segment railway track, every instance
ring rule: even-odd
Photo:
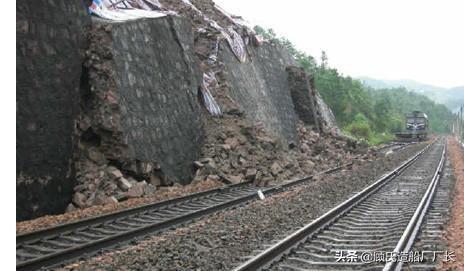
[[[449,216],[452,194],[452,190],[454,183],[452,168],[447,160],[447,166],[443,172],[443,176],[438,185],[436,193],[429,210],[426,216],[418,237],[412,250],[424,252],[423,261],[417,262],[411,262],[405,263],[404,270],[412,270],[417,271],[434,270],[436,267],[437,259],[443,259],[444,255],[447,251],[446,243],[443,242],[443,238],[444,230],[443,226],[447,223]],[[436,259],[434,260],[434,255]]]
[[[287,182],[278,186],[266,187],[257,187],[248,182],[232,185],[162,202],[134,208],[92,218],[86,219],[16,236],[16,270],[33,270],[65,263],[82,257],[91,255],[103,249],[107,249],[131,240],[191,222],[197,218],[246,203],[259,198],[258,190],[265,196],[284,191],[293,187],[311,180],[314,176],[336,172],[349,165],[344,165],[327,170],[315,175]]]
[[[440,139],[417,154],[391,172],[382,176],[379,180],[309,224],[294,232],[275,244],[269,246],[261,252],[236,268],[235,271],[254,270],[370,270],[402,270],[403,261],[390,259],[410,252],[419,231],[421,224],[425,221],[434,221],[433,212],[425,219],[428,209],[445,199],[442,193],[438,193],[435,201],[432,205],[432,200],[437,189],[445,161],[446,151],[444,139]]]
[[[415,144],[417,144],[417,142],[394,142],[390,144],[383,147],[379,149],[378,150],[378,151],[383,152],[394,152],[403,149],[408,146]]]

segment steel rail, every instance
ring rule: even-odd
[[[79,245],[76,245],[66,249],[61,249],[49,254],[24,261],[17,261],[16,270],[36,270],[43,267],[49,267],[87,255],[93,254],[98,251],[105,248],[109,248],[124,242],[153,233],[159,232],[191,221],[195,219],[246,203],[259,198],[257,191],[253,193],[203,208],[197,210],[184,215],[180,215],[163,221],[143,226]],[[22,245],[44,240],[50,239],[50,236],[57,236],[94,225],[99,224],[104,224],[122,218],[147,211],[153,209],[161,208],[193,199],[201,198],[211,194],[225,192],[235,188],[247,187],[251,186],[250,181],[238,184],[210,190],[153,204],[149,204],[112,213],[68,223],[25,234],[17,235],[17,248]],[[329,169],[320,173],[295,180],[292,180],[274,187],[263,188],[262,193],[267,196],[284,191],[290,188],[306,182],[318,175],[331,174],[353,164],[349,163],[344,165]]]
[[[273,245],[234,269],[234,271],[249,271],[260,270],[269,266],[274,262],[279,260],[284,255],[292,249],[300,244],[320,229],[328,225],[333,221],[346,213],[395,178],[410,166],[430,148],[436,141],[433,142],[417,153],[398,167],[384,175],[376,181],[355,195],[346,200],[315,220],[284,238],[284,239]]]
[[[247,181],[237,184],[230,185],[223,187],[215,188],[204,191],[191,194],[182,197],[178,197],[171,199],[155,203],[147,204],[127,209],[117,211],[100,215],[82,219],[49,227],[39,230],[16,235],[16,243],[20,243],[31,242],[37,239],[43,238],[43,236],[51,235],[55,235],[78,228],[85,227],[89,225],[102,223],[109,220],[113,220],[122,217],[128,216],[136,213],[140,213],[151,209],[155,209],[196,198],[201,197],[231,189],[232,188],[237,188],[250,185],[252,181]]]
[[[407,226],[393,252],[393,255],[400,255],[400,253],[408,253],[411,249],[418,234],[423,221],[431,203],[440,179],[446,158],[446,146],[445,144],[439,164],[429,185],[426,191]],[[402,261],[394,260],[387,262],[382,271],[399,271],[402,269],[403,263]]]

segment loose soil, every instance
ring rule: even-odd
[[[450,219],[446,229],[445,238],[449,247],[446,249],[450,252],[454,252],[455,256],[455,261],[450,261],[442,263],[438,270],[443,271],[460,270],[464,270],[464,148],[453,138],[448,138],[448,150],[455,176],[455,187]]]

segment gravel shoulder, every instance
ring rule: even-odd
[[[135,244],[103,253],[97,256],[60,268],[60,270],[228,270],[244,261],[244,257],[257,253],[264,245],[274,243],[288,233],[310,222],[334,206],[373,182],[381,175],[397,166],[422,148],[425,144],[416,144],[399,151],[392,155],[377,158],[376,160],[353,166],[352,170],[346,170],[327,176],[320,177],[307,184],[286,192],[227,211],[210,216],[184,227],[165,232],[159,235],[148,237]]]
[[[448,246],[447,250],[450,252],[454,252],[455,256],[454,261],[443,262],[438,269],[442,271],[459,270],[464,270],[464,149],[457,142],[454,138],[448,138],[448,149],[455,176],[455,183],[453,201],[452,203],[450,219],[446,229],[445,238]]]

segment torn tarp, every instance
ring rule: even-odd
[[[155,10],[159,10],[161,9],[161,5],[159,1],[157,0],[122,0],[124,1],[118,0],[102,0],[105,5],[105,6],[111,9],[141,9],[151,11]]]
[[[227,41],[233,52],[240,62],[245,62],[247,58],[247,56],[246,49],[244,41],[240,35],[231,27],[227,28],[227,32],[223,33],[223,34]]]
[[[88,8],[90,14],[94,14],[102,18],[118,21],[122,21],[134,19],[147,17],[148,18],[153,18],[162,17],[174,13],[170,11],[161,11],[161,4],[156,0],[93,0],[91,4]]]
[[[208,64],[210,65],[214,65],[216,62],[218,58],[219,50],[219,38],[217,38],[213,45],[212,51],[210,55],[208,57]]]
[[[220,26],[217,22],[211,19],[206,16],[188,0],[181,0],[184,4],[190,7],[194,10],[213,28],[220,32],[222,36],[226,39],[230,47],[234,54],[240,62],[245,62],[247,57],[246,53],[245,44],[241,36],[231,27],[225,29]]]
[[[246,60],[246,55],[245,44],[241,36],[231,27],[225,29],[218,25],[216,21],[210,19],[205,17],[204,19],[208,22],[210,26],[219,31],[222,35],[227,41],[230,47],[234,54],[240,62],[245,62]]]
[[[203,100],[203,102],[206,108],[210,113],[211,115],[215,116],[219,116],[222,114],[219,106],[212,95],[209,90],[209,87],[214,84],[218,84],[214,74],[211,72],[209,75],[206,73],[203,74],[203,81],[201,86],[200,89]]]

